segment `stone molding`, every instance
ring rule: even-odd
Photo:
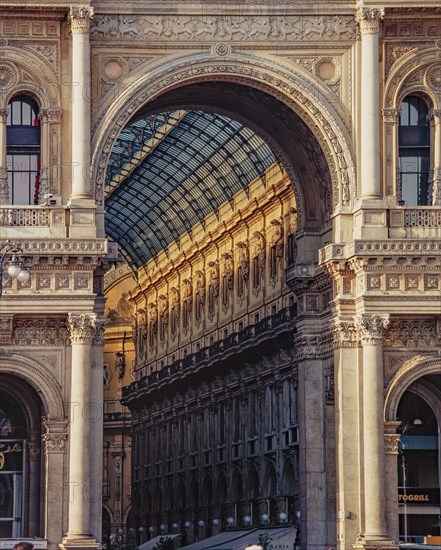
[[[357,330],[358,336],[362,343],[369,344],[381,344],[383,338],[384,332],[388,327],[390,322],[389,315],[384,314],[380,315],[359,314],[355,316],[354,323],[355,329]]]
[[[71,28],[72,34],[85,34],[89,32],[90,27],[92,20],[94,16],[94,11],[93,7],[89,6],[71,6],[69,10],[68,17],[68,21]]]
[[[319,40],[333,41],[338,40],[353,40],[355,36],[355,24],[353,16],[342,15],[298,16],[283,15],[275,16],[269,15],[265,16],[209,15],[202,17],[191,17],[187,15],[130,16],[122,15],[100,15],[95,18],[91,31],[91,38],[97,40],[115,41],[119,40],[140,41],[148,39],[194,42],[208,41],[213,42],[246,41],[248,42],[298,40],[314,41]],[[217,43],[216,53],[221,56],[226,55],[228,47],[220,47]]]
[[[12,326],[12,337],[10,341],[12,345],[29,347],[30,346],[64,346],[69,345],[69,338],[67,325],[64,319],[32,319],[26,320],[18,319],[14,319]]]
[[[0,374],[8,373],[21,378],[28,382],[41,396],[47,418],[52,421],[60,421],[64,419],[64,409],[63,400],[58,381],[48,368],[35,361],[23,356],[12,354],[0,354]]]
[[[398,405],[404,393],[410,385],[423,376],[431,374],[439,375],[441,364],[441,358],[437,355],[416,355],[404,363],[387,382],[385,394],[385,400],[384,415],[386,421],[396,421]]]
[[[72,344],[93,344],[97,329],[97,318],[96,314],[75,314],[69,313],[68,318],[68,325]]]
[[[385,332],[384,339],[384,347],[399,348],[432,349],[441,346],[441,336],[438,332],[435,320],[431,319],[425,319],[423,320],[408,320],[392,321]]]

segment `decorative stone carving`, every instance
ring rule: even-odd
[[[206,288],[205,285],[205,278],[204,274],[201,270],[197,270],[195,276],[196,280],[195,299],[195,316],[196,326],[199,326],[202,320],[205,303]]]
[[[380,29],[380,23],[384,16],[384,11],[376,8],[364,9],[365,8],[358,10],[356,17],[356,21],[360,28],[361,34],[369,34],[378,33]]]
[[[170,332],[172,340],[175,340],[178,334],[179,329],[180,317],[180,295],[178,289],[173,286],[170,291],[171,297],[170,323]]]
[[[47,433],[42,436],[43,445],[44,443],[45,454],[56,453],[65,453],[65,448],[67,437],[67,433]]]
[[[401,348],[431,349],[440,345],[440,336],[436,330],[436,325],[434,320],[410,320],[412,321],[403,320],[401,321],[392,321],[384,336],[384,347]]]
[[[69,345],[69,333],[67,325],[64,320],[56,319],[52,320],[48,319],[29,320],[15,319],[13,325],[12,337],[10,341],[13,345],[20,346],[64,346]]]
[[[225,314],[228,310],[230,305],[230,297],[233,291],[234,287],[234,262],[232,254],[224,253],[223,255],[222,253],[223,265],[222,283],[221,294],[222,309]]]
[[[187,334],[191,324],[191,315],[193,307],[193,290],[191,282],[189,279],[184,279],[182,283],[183,290],[182,313],[182,325],[184,334]]]
[[[428,69],[425,76],[425,79],[428,86],[438,93],[441,92],[441,64],[436,64]]]
[[[11,63],[5,62],[0,62],[0,92],[6,92],[12,88],[18,83],[19,79],[19,72],[16,66]]]
[[[377,344],[382,341],[384,332],[390,323],[388,315],[376,315],[360,314],[355,317],[354,325],[358,333],[359,339],[363,342],[369,344]]]
[[[385,450],[385,454],[396,455],[398,455],[398,444],[400,440],[400,434],[385,434],[384,436]]]
[[[91,22],[93,18],[94,14],[94,9],[90,6],[71,6],[69,12],[68,17],[68,21],[71,27],[72,33],[77,34],[81,34],[88,33],[90,28]]]
[[[168,298],[164,295],[160,295],[159,298],[159,340],[162,346],[165,344],[167,335],[169,320],[169,305]]]
[[[306,335],[300,334],[294,336],[294,344],[296,348],[297,360],[320,359],[327,358],[332,356],[332,337],[330,334],[322,335]]]
[[[273,40],[314,40],[321,39],[332,40],[353,39],[355,35],[354,19],[349,16],[311,16],[305,17],[287,16],[240,16],[218,15],[190,18],[186,16],[155,16],[137,17],[101,15],[96,17],[91,32],[91,38],[103,40],[143,40],[151,38],[183,41],[204,41],[208,40],[237,41],[251,40],[256,41]],[[223,41],[216,45],[215,54],[225,56],[228,52]]]
[[[72,344],[92,344],[95,337],[97,326],[97,319],[95,314],[76,314],[68,313],[68,325]]]
[[[264,276],[265,272],[266,260],[266,241],[264,236],[262,232],[256,231],[253,233],[254,241],[253,266],[253,285],[252,283],[253,290],[253,294],[258,295],[260,291]]]
[[[334,321],[333,331],[334,343],[335,346],[346,347],[352,347],[357,346],[358,342],[358,337],[357,330],[353,321],[345,321],[338,319]]]
[[[282,224],[277,220],[272,220],[270,225],[273,225],[275,229],[271,240],[270,257],[269,261],[270,265],[270,283],[274,288],[278,279],[278,275],[282,264],[284,249],[284,230]]]
[[[249,249],[247,243],[239,241],[237,244],[239,250],[239,254],[237,272],[237,301],[240,306],[245,298],[245,293],[249,277],[250,266],[249,265]]]
[[[208,318],[212,321],[215,315],[217,301],[219,294],[219,268],[217,262],[211,260],[208,264],[209,268],[208,295]]]

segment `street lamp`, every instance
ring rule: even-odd
[[[0,247],[0,297],[2,296],[3,286],[3,277],[4,261],[7,254],[11,254],[12,258],[8,261],[7,272],[10,277],[14,279],[14,278],[23,283],[29,280],[29,270],[20,260],[23,250],[17,243],[12,243],[6,240]]]
[[[406,474],[405,448],[404,442],[401,442],[401,461],[402,473],[403,495],[403,518],[404,538],[404,542],[407,543],[408,535],[408,529],[407,506],[407,472]],[[417,418],[410,422],[406,422],[402,425],[401,430],[401,437],[405,436],[408,431],[422,425],[422,419]]]

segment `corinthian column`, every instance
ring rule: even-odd
[[[72,35],[72,83],[71,97],[72,135],[72,187],[70,203],[79,205],[87,199],[92,199],[90,176],[90,162],[91,158],[90,145],[91,132],[90,125],[91,114],[90,93],[91,80],[90,75],[90,50],[89,35],[90,23],[93,17],[93,8],[89,6],[83,7],[70,7],[68,19],[71,27]]]
[[[9,194],[7,174],[7,165],[6,161],[7,157],[7,140],[6,135],[7,109],[0,109],[0,178],[0,205],[9,204]]]
[[[361,98],[360,139],[361,147],[360,151],[361,165],[361,197],[368,199],[377,199],[381,197],[380,174],[380,97],[379,78],[380,74],[379,57],[379,38],[380,22],[383,15],[380,10],[372,8],[359,10],[357,14],[357,21],[359,25],[361,34]]]
[[[90,370],[92,342],[95,336],[97,323],[95,314],[70,314],[68,319],[72,349],[71,403],[70,414],[69,445],[69,501],[68,534],[62,545],[72,548],[94,548],[98,546],[92,536],[91,505],[95,488],[91,486],[91,456],[92,444],[91,421],[94,417],[94,411],[91,402],[91,375]]]
[[[385,461],[383,405],[384,376],[383,371],[383,351],[382,346],[383,332],[390,322],[387,315],[372,315],[363,314],[355,317],[355,324],[362,346],[363,373],[362,377],[363,415],[362,413],[364,468],[364,495],[365,531],[362,537],[366,542],[387,540],[386,509],[385,478]]]

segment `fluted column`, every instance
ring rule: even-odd
[[[8,109],[0,109],[0,204],[9,204],[9,192],[7,176],[7,136],[6,127]]]
[[[72,186],[70,204],[80,204],[88,199],[92,199],[92,194],[90,176],[91,151],[90,146],[91,131],[90,124],[91,114],[90,91],[91,84],[90,69],[90,49],[89,34],[90,24],[93,17],[93,7],[88,6],[84,7],[71,7],[68,18],[72,33],[72,84],[71,99],[72,135]]]
[[[433,142],[432,153],[433,157],[432,162],[433,169],[432,188],[432,202],[434,206],[441,206],[441,110],[434,110],[430,113],[429,117],[432,128],[432,144]]]
[[[93,434],[91,430],[94,414],[93,405],[90,401],[91,395],[91,375],[90,371],[92,344],[96,333],[97,323],[96,314],[70,314],[68,319],[72,349],[72,361],[70,409],[69,452],[69,516],[67,537],[63,542],[64,546],[69,546],[79,548],[88,548],[95,542],[92,537],[92,522],[90,514],[94,498],[95,485],[91,486],[91,452],[93,447],[91,441]]]
[[[380,174],[380,93],[379,80],[380,76],[379,55],[379,40],[380,22],[383,15],[379,9],[360,9],[357,14],[357,21],[360,27],[361,39],[361,97],[360,140],[361,148],[360,152],[361,164],[361,197],[367,199],[377,199],[381,197]]]
[[[362,347],[362,387],[363,409],[362,421],[363,433],[364,503],[365,523],[362,538],[366,541],[387,540],[385,476],[384,423],[383,412],[383,391],[384,383],[382,337],[384,329],[389,325],[389,319],[387,315],[372,315],[362,314],[355,317],[355,324]]]

